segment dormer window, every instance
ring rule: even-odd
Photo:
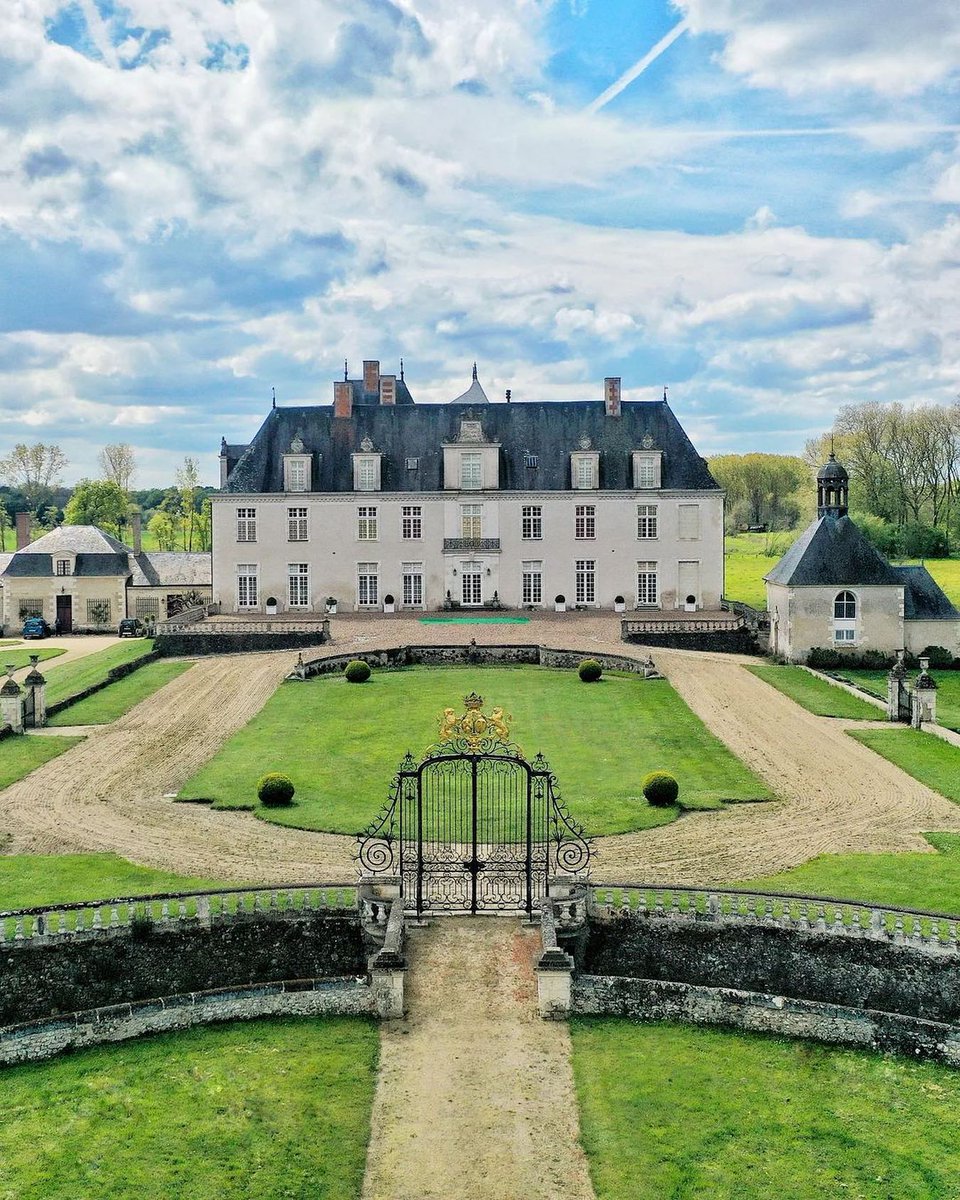
[[[66,558],[56,559],[55,568],[55,572],[57,576],[70,576],[72,573],[72,564],[70,559]]]
[[[659,489],[661,485],[661,479],[662,453],[657,450],[645,450],[633,452],[633,466],[634,488],[638,490],[651,489]]]
[[[571,456],[571,487],[576,490],[592,490],[598,488],[599,464],[599,453],[595,451],[578,451]]]
[[[482,470],[482,455],[478,452],[462,452],[460,456],[460,485],[463,490],[477,490],[481,488],[483,483]]]
[[[287,492],[306,492],[309,488],[309,460],[305,457],[285,456],[285,487]]]
[[[381,485],[381,454],[372,451],[372,444],[365,438],[363,453],[353,454],[354,490],[360,492],[380,491]]]

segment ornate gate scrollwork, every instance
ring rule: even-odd
[[[483,698],[471,692],[460,717],[450,707],[441,714],[439,739],[418,762],[408,751],[390,787],[387,802],[374,822],[359,836],[358,859],[364,877],[398,876],[406,908],[419,914],[428,911],[524,911],[531,915],[553,875],[582,876],[589,870],[590,846],[581,827],[565,809],[555,776],[541,753],[530,762],[509,738],[509,717],[499,706],[484,714]]]

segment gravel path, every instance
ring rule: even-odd
[[[537,1014],[533,963],[540,948],[540,934],[510,919],[440,918],[429,927],[408,931],[407,1017],[381,1028],[381,1060],[362,1200],[592,1200],[593,1193],[579,1139],[579,1126],[570,1059],[569,1033],[565,1023],[542,1021]]]

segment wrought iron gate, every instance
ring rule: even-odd
[[[466,712],[459,718],[448,708],[441,719],[441,739],[418,761],[408,752],[395,776],[384,811],[360,837],[359,860],[364,877],[398,876],[406,908],[419,914],[434,911],[532,913],[552,876],[577,877],[587,872],[591,850],[580,826],[566,813],[555,778],[542,754],[528,762],[518,747],[508,740],[507,719],[500,708],[484,715],[482,698],[473,694],[465,698]]]

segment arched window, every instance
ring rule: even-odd
[[[834,618],[837,620],[851,620],[856,618],[857,614],[857,603],[855,595],[849,591],[842,591],[835,596],[834,605]]]

